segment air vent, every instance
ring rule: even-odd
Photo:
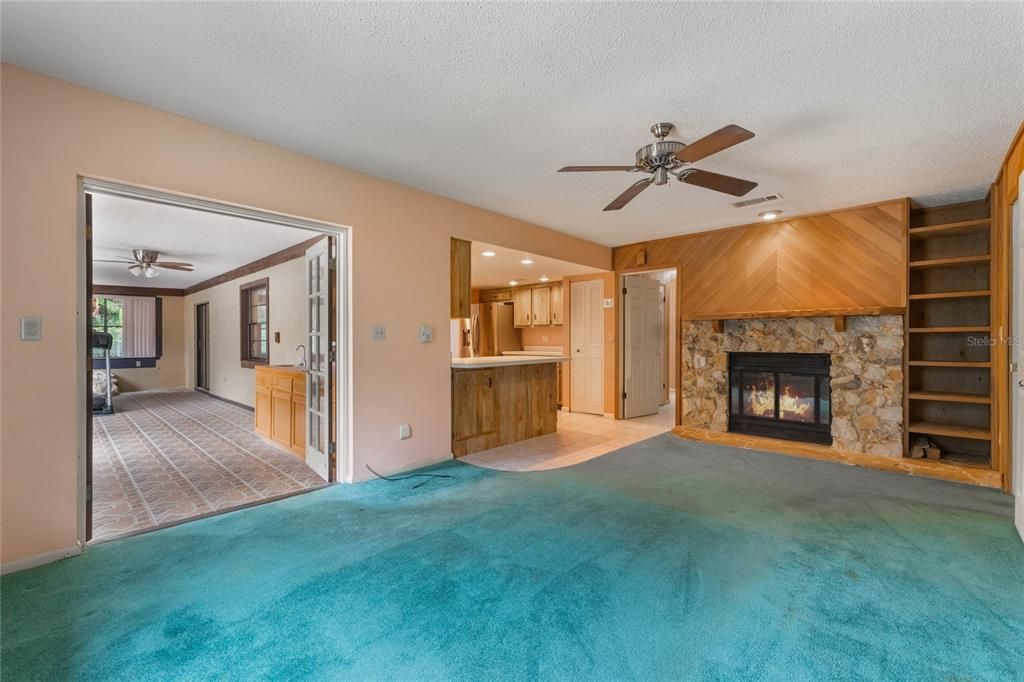
[[[737,208],[741,208],[764,203],[777,200],[782,199],[782,195],[776,194],[771,194],[766,196],[735,202],[732,205]]]

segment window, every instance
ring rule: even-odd
[[[113,342],[111,350],[111,358],[123,358],[123,300],[120,298],[97,296],[92,298],[92,326],[93,330],[112,334]],[[105,358],[105,350],[93,348],[92,352],[93,358]]]
[[[113,337],[111,352],[112,368],[119,369],[138,367],[154,367],[162,354],[162,302],[159,297],[109,294],[97,293],[92,299],[91,328],[96,331],[108,333]],[[94,368],[102,369],[105,365],[103,349],[91,349]]]
[[[244,367],[252,367],[259,364],[267,364],[269,360],[269,278],[260,280],[240,286],[241,327],[240,331],[241,343],[241,360]]]

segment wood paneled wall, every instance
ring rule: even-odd
[[[900,199],[829,212],[626,245],[612,250],[615,271],[625,271],[639,266],[656,267],[682,265],[682,294],[679,304],[680,318],[693,320],[893,313],[902,312],[906,304],[907,232],[909,219],[909,199]]]

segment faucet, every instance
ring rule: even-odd
[[[296,352],[302,349],[298,365],[301,367],[305,367],[306,363],[306,352],[304,344],[300,344],[295,348]]]

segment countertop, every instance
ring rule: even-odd
[[[450,366],[454,369],[474,369],[524,365],[530,365],[569,361],[571,358],[564,356],[549,356],[507,355],[509,356],[497,356],[466,358],[452,358]]]

